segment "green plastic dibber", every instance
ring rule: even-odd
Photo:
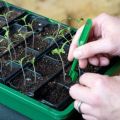
[[[78,46],[79,46],[83,45],[87,42],[88,38],[92,25],[92,20],[91,19],[87,19],[86,23],[84,27],[81,35],[78,41]],[[78,65],[78,60],[74,58],[72,65],[72,66],[69,72],[69,76],[71,77],[72,81],[76,81],[79,76],[79,74],[76,70],[76,68]]]

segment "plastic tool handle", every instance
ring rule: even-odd
[[[92,25],[92,20],[91,19],[87,19],[86,23],[84,27],[81,35],[78,41],[78,46],[84,45],[87,41],[88,39],[89,33],[91,29]]]
[[[92,20],[91,19],[87,19],[86,23],[84,27],[81,35],[78,41],[78,46],[84,45],[87,41],[88,39],[89,33],[91,29],[92,25]],[[69,72],[69,76],[71,77],[72,81],[75,81],[78,77],[79,73],[78,75],[78,72],[75,71],[78,64],[78,60],[76,59],[74,59],[73,62],[71,69]]]

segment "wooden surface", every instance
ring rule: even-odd
[[[65,20],[69,17],[76,18],[80,18],[82,17],[86,19],[87,17],[93,18],[103,12],[109,13],[109,14],[117,16],[120,16],[120,0],[5,0],[7,1],[14,4],[30,10],[38,13],[48,17],[51,18],[55,19],[59,21],[66,22],[71,25],[74,26],[78,27],[81,25],[73,20],[71,21]]]

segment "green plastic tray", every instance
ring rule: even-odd
[[[44,120],[42,119],[49,120],[62,120],[66,119],[72,114],[74,110],[73,103],[70,104],[65,110],[61,111],[59,111],[44,104],[40,103],[40,102],[33,99],[19,92],[14,90],[15,89],[10,88],[7,86],[1,83],[0,84],[0,96],[1,94],[0,100],[0,104],[2,104],[13,110],[14,110],[22,114],[23,115],[24,115],[31,119],[36,120]],[[38,15],[38,14],[32,12],[24,9],[22,8],[16,7],[22,10],[24,10],[29,13],[31,14]],[[59,22],[52,19],[50,19],[48,18],[50,22],[56,23],[60,23]],[[8,3],[8,6],[12,6],[17,7],[13,5],[11,5],[13,4]],[[71,30],[72,28],[75,32],[76,29],[71,27]],[[67,26],[64,24],[63,24],[63,25]],[[3,0],[0,0],[1,1]]]
[[[61,111],[56,110],[35,100],[21,93],[14,90],[13,89],[6,86],[0,83],[0,103],[20,113],[23,115],[24,115],[31,119],[36,120],[62,120],[67,119],[71,114],[72,116],[72,114],[74,110],[73,103],[70,104],[65,110]],[[119,62],[109,70],[105,74],[112,75],[118,71],[119,69],[120,71],[120,62]],[[32,13],[31,11],[30,13]]]

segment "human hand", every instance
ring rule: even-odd
[[[112,77],[105,76],[93,73],[84,73],[80,78],[79,83],[81,84],[76,84],[71,87],[70,90],[70,94],[73,99],[75,99],[74,106],[77,111],[78,109],[78,105],[79,101],[82,101],[82,103],[80,107],[80,110],[82,114],[82,117],[86,120],[120,120],[120,76],[116,76]]]
[[[78,59],[79,59],[79,64],[81,68],[85,68],[87,66],[88,62],[96,66],[100,65],[101,66],[105,66],[109,64],[109,57],[112,56],[120,56],[120,36],[119,38],[120,32],[120,20],[119,18],[110,16],[106,14],[102,14],[100,15],[94,19],[93,20],[93,25],[90,34],[89,38],[89,42],[86,44],[82,46],[78,47],[77,46],[78,39],[82,31],[83,27],[80,28],[77,32],[71,44],[68,56],[68,60],[71,61],[72,61],[74,57]]]

